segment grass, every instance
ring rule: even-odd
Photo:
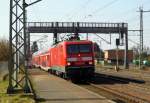
[[[5,81],[0,81],[0,103],[35,103],[35,100],[34,100],[32,95],[28,95],[22,94],[24,93],[10,95],[6,93],[6,92],[8,85],[8,81],[7,80]]]

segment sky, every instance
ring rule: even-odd
[[[139,12],[136,11],[138,11],[140,6],[142,6],[144,10],[150,10],[150,0],[42,0],[42,1],[30,7],[28,7],[27,12],[27,20],[30,22],[57,22],[55,21],[62,22],[110,22],[108,23],[115,22],[113,23],[119,22],[123,22],[128,23],[128,27],[130,30],[135,29],[139,29]],[[0,0],[0,38],[4,38],[8,39],[9,35],[9,0]],[[149,46],[150,42],[150,12],[146,12],[148,13],[144,13],[144,45]],[[110,49],[115,48],[115,40],[117,37],[117,35],[112,35],[112,41],[111,45],[98,38],[92,34],[89,34],[89,36],[90,40],[95,41],[101,44],[102,49]],[[133,45],[137,45],[137,44],[130,42],[133,41],[139,43],[139,36],[130,36],[133,35],[140,34],[137,32],[129,32],[129,39],[130,39],[129,43],[129,47],[130,49]],[[48,45],[52,42],[52,35],[50,34],[44,34],[50,36],[47,39],[48,42],[45,44]],[[104,35],[106,34],[101,34],[101,35],[104,39],[109,40],[109,36]],[[26,0],[27,4],[32,2],[36,0]],[[41,36],[34,36],[30,38],[41,38]],[[82,36],[85,37],[85,35]]]

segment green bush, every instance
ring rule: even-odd
[[[150,66],[150,61],[146,60],[144,60],[143,63],[145,66]]]
[[[133,64],[138,65],[139,65],[139,60],[133,60]]]

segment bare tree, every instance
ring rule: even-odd
[[[150,47],[144,46],[143,51],[141,55],[142,59],[149,59],[147,58],[148,56],[149,54],[150,56]],[[135,59],[138,59],[139,58],[139,54],[140,48],[139,46],[134,46],[130,48],[133,50],[135,57]]]

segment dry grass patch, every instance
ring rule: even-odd
[[[33,99],[33,95],[28,95],[22,94],[24,93],[10,95],[6,93],[6,92],[8,85],[8,81],[1,81],[0,84],[0,103],[35,103],[35,100]]]

